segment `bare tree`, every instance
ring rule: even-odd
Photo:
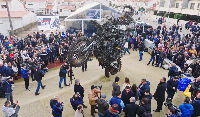
[[[5,0],[6,2],[7,9],[9,20],[11,30],[10,34],[13,36],[14,34],[13,27],[11,19],[10,11],[9,10],[8,2],[9,1]]]

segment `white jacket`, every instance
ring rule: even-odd
[[[18,68],[13,66],[12,67],[12,68],[14,72],[18,72]]]

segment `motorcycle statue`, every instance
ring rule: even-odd
[[[102,69],[105,68],[105,76],[109,78],[109,73],[113,75],[120,71],[121,69],[122,64],[121,59],[123,56],[123,51],[122,49],[127,40],[131,30],[129,25],[130,25],[133,20],[132,16],[134,11],[133,10],[131,6],[125,6],[124,9],[122,17],[114,18],[112,17],[108,19],[105,23],[101,25],[95,21],[91,21],[96,27],[98,29],[96,34],[89,38],[85,36],[82,36],[75,40],[72,44],[69,49],[68,58],[70,65],[74,67],[80,67],[87,62],[89,58],[93,55],[95,56],[99,63],[99,66],[102,66]]]

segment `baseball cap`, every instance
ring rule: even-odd
[[[96,86],[92,85],[91,88],[92,89],[96,88]]]
[[[100,98],[106,98],[106,95],[104,94],[100,96],[102,97]]]

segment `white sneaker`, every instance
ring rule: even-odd
[[[30,91],[30,89],[27,89],[25,90]]]

